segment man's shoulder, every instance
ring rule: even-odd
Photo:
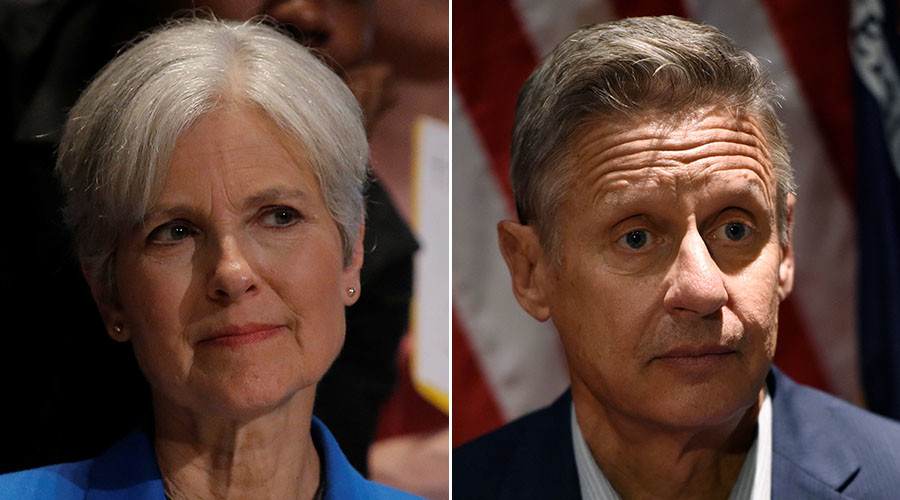
[[[818,390],[797,384],[775,370],[769,380],[769,386],[773,399],[773,480],[783,475],[786,482],[801,482],[802,477],[813,478],[820,483],[828,485],[853,497],[866,498],[888,498],[900,491],[900,423],[872,413]]]
[[[491,432],[453,450],[453,490],[455,498],[516,498],[515,492],[509,490],[510,487],[533,493],[539,497],[546,491],[553,491],[556,498],[567,498],[564,492],[578,485],[571,438],[570,418],[571,396],[567,391],[551,405],[521,417]]]
[[[847,443],[851,438],[866,442],[871,442],[872,446],[864,448],[865,452],[884,453],[900,457],[900,422],[873,413],[817,389],[801,385],[791,380],[782,374],[776,374],[769,386],[773,393],[773,417],[775,421],[776,430],[793,438],[811,438],[817,436],[819,441],[826,437],[834,437],[838,442]],[[779,442],[775,442],[776,450]]]
[[[465,470],[480,460],[495,465],[502,466],[505,461],[494,460],[510,456],[525,440],[533,437],[538,430],[547,427],[552,421],[552,406],[548,406],[525,415],[469,442],[458,447],[453,450],[454,472],[459,468]]]

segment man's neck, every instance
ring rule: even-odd
[[[645,421],[638,421],[609,409],[600,404],[586,391],[573,385],[573,397],[578,425],[594,459],[609,482],[623,499],[651,498],[655,499],[670,498],[727,499],[739,475],[742,466],[755,438],[757,417],[765,392],[761,391],[755,403],[734,417],[713,427],[693,428],[678,428],[666,427]]]
[[[302,394],[298,394],[281,408],[249,421],[214,419],[170,405],[155,398],[155,449],[167,496],[172,500],[187,498],[243,499],[274,498],[310,499],[315,495],[320,475],[320,462],[310,431],[312,398]]]

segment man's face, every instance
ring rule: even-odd
[[[556,263],[540,249],[532,270],[534,288],[527,294],[517,290],[518,299],[537,319],[553,318],[568,357],[576,404],[600,405],[595,409],[668,427],[704,427],[737,417],[756,401],[775,352],[778,304],[789,293],[792,280],[792,249],[779,242],[776,211],[776,180],[761,132],[754,119],[738,119],[717,109],[704,109],[676,123],[647,120],[626,125],[594,125],[574,140],[572,152],[576,175],[557,214],[556,226],[561,244]]]

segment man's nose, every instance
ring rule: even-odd
[[[706,243],[695,228],[689,228],[682,240],[675,260],[667,276],[669,286],[664,297],[664,307],[671,314],[704,317],[714,313],[724,306],[728,298],[723,275],[710,253]]]
[[[209,282],[208,295],[212,300],[231,302],[257,290],[257,277],[250,261],[242,250],[238,240],[232,236],[227,236],[222,238],[219,244],[212,276]]]

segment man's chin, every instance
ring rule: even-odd
[[[699,384],[685,384],[680,387],[669,385],[664,392],[645,409],[660,426],[675,429],[689,430],[710,429],[718,427],[734,425],[742,419],[748,410],[754,409],[759,402],[760,387],[751,383],[735,384],[734,380],[713,379]]]

